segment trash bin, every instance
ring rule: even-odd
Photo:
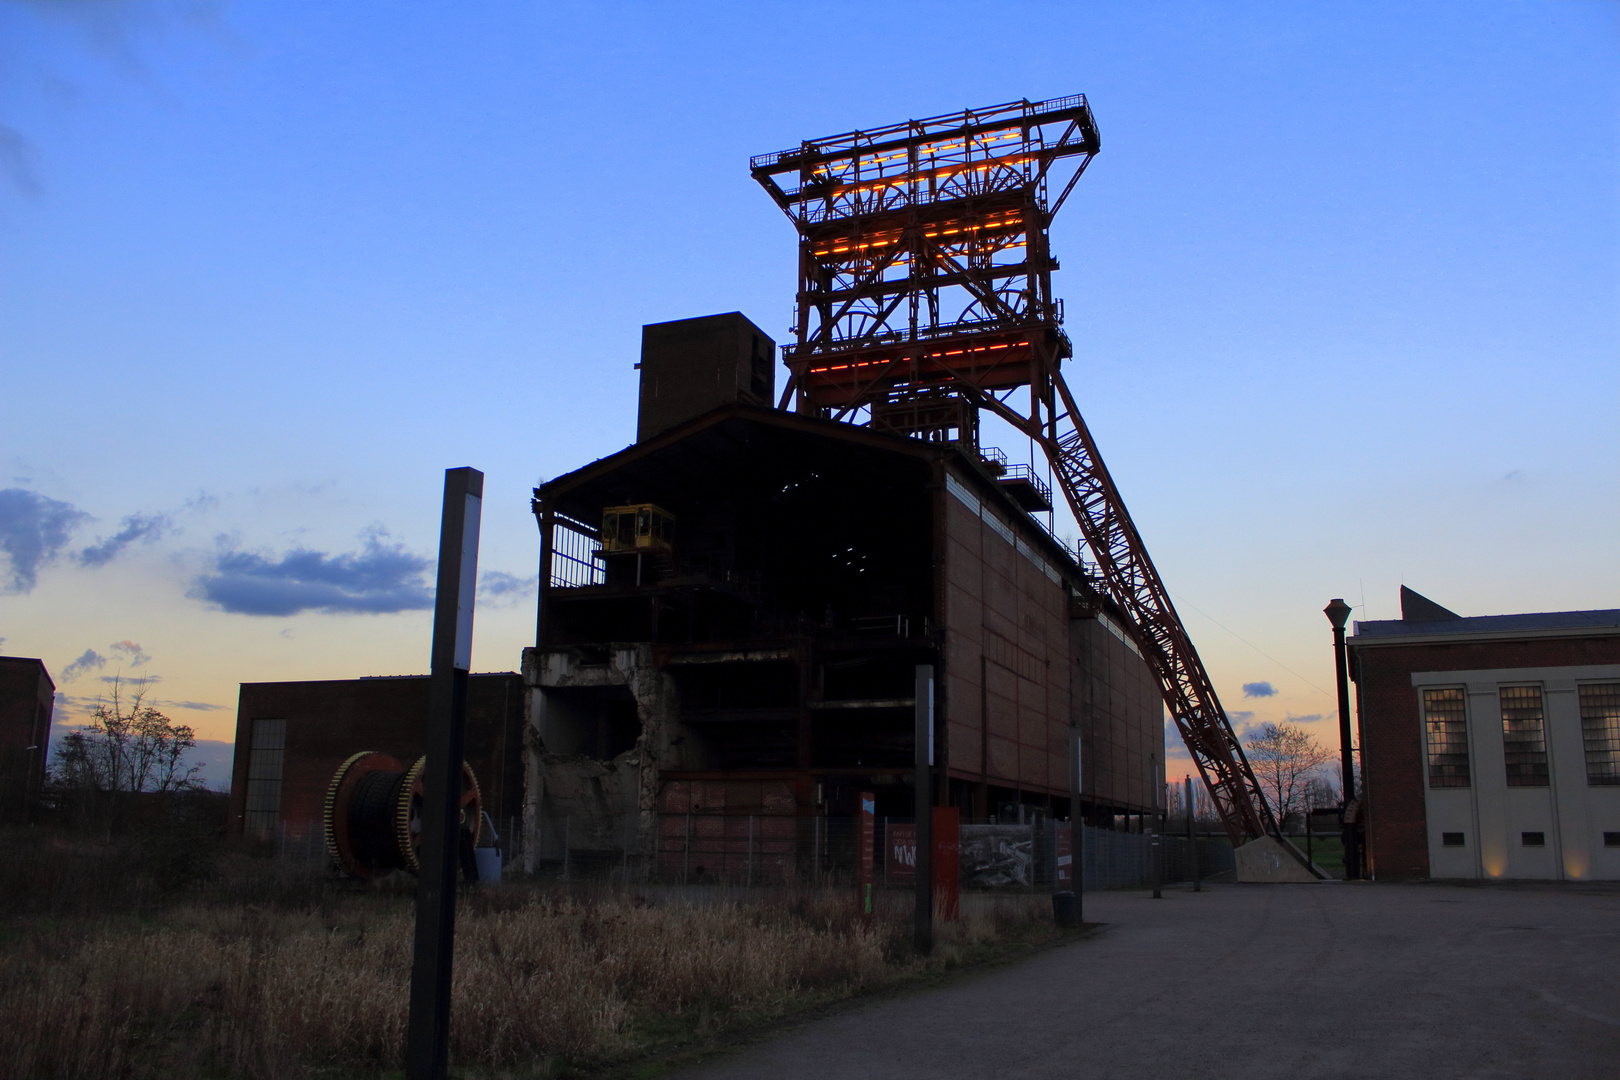
[[[501,881],[502,867],[501,853],[498,848],[492,847],[480,847],[473,850],[476,860],[477,878],[479,883],[497,883]]]
[[[1076,895],[1073,891],[1055,891],[1052,895],[1053,914],[1056,925],[1067,928],[1080,926],[1079,907]]]

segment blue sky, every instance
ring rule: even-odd
[[[1243,723],[1333,713],[1325,601],[1343,595],[1361,618],[1395,618],[1401,582],[1464,614],[1620,606],[1620,423],[1620,5],[1605,3],[891,5],[675,4],[11,2],[0,17],[0,651],[43,658],[62,683],[67,722],[114,677],[153,678],[147,693],[210,739],[231,738],[237,682],[425,671],[428,582],[443,468],[470,463],[488,474],[475,668],[512,670],[531,631],[536,538],[527,489],[620,447],[633,438],[639,327],[648,322],[735,309],[785,339],[795,282],[793,230],[747,175],[747,157],[820,135],[1025,97],[1089,95],[1104,146],[1052,230],[1075,355],[1066,376],[1229,709]]]

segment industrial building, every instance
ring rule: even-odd
[[[1348,644],[1357,693],[1365,798],[1364,826],[1370,871],[1377,878],[1620,880],[1620,609],[1463,617],[1403,586],[1401,620],[1357,622]]]
[[[750,363],[775,345],[738,313],[650,326],[643,335],[638,443],[536,489],[542,551],[537,646],[523,653],[529,724],[526,807],[531,835],[556,835],[567,820],[569,847],[611,857],[625,851],[669,865],[699,841],[710,873],[723,874],[757,851],[779,867],[806,866],[829,829],[814,819],[850,818],[858,790],[876,792],[880,815],[912,815],[913,675],[918,663],[937,670],[936,804],[957,806],[967,818],[1032,812],[1069,817],[1078,737],[1082,814],[1093,823],[1125,826],[1154,810],[1155,765],[1163,756],[1163,704],[1158,685],[1119,613],[1071,551],[1041,524],[1051,493],[1039,477],[950,442],[927,441],[765,407],[772,387]],[[673,402],[661,391],[672,383],[706,389]]]
[[[661,873],[703,851],[707,875],[820,869],[834,821],[850,816],[856,791],[872,791],[882,816],[914,814],[916,723],[932,723],[929,802],[975,817],[1044,815],[1137,830],[1156,811],[1167,709],[1234,844],[1278,831],[1235,734],[1060,369],[1075,354],[1051,280],[1050,223],[1101,146],[1088,101],[1078,95],[1036,102],[1023,100],[816,139],[750,160],[750,172],[797,232],[799,277],[792,342],[779,351],[787,382],[778,394],[776,342],[738,312],[656,324],[644,328],[636,444],[535,489],[541,549],[536,641],[521,659],[522,798],[528,863],[606,857]],[[318,814],[314,777],[359,749],[388,750],[375,723],[323,733],[291,716],[339,717],[342,705],[246,686],[239,718],[236,809],[242,824]],[[979,440],[982,413],[1008,424],[1034,460],[1020,465]],[[1052,533],[1055,486],[1095,564]],[[290,764],[307,756],[302,739],[320,739],[320,761],[294,783]],[[933,671],[931,711],[915,689],[919,667]],[[502,783],[512,790],[509,734],[500,738]],[[395,721],[416,741],[421,704]]]
[[[0,822],[26,821],[42,790],[47,766],[48,741],[54,706],[55,686],[42,661],[34,658],[0,657]]]
[[[234,833],[261,838],[304,838],[319,832],[325,800],[335,772],[349,757],[364,750],[385,753],[409,763],[421,756],[429,692],[428,675],[331,680],[243,683],[240,687],[230,801],[230,828]],[[498,821],[515,820],[521,814],[523,682],[516,673],[471,674],[468,683],[464,755],[480,785],[484,808]]]

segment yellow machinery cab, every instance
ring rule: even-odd
[[[671,552],[673,543],[675,516],[653,504],[648,503],[604,508],[601,534],[603,555],[626,553]]]
[[[602,547],[594,554],[603,560],[605,584],[642,586],[666,578],[673,572],[673,545],[675,517],[653,503],[604,507],[601,534]]]

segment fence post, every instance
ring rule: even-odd
[[[1193,792],[1190,773],[1184,777],[1187,818],[1187,831],[1191,864],[1190,870],[1193,881],[1193,892],[1201,892],[1201,875],[1199,863],[1198,841],[1196,837]]]
[[[570,867],[571,815],[565,815],[565,824],[563,838],[563,872],[562,877],[564,881],[570,880]]]
[[[692,816],[690,810],[686,813],[685,830],[685,841],[683,847],[683,870],[682,885],[688,885],[690,880],[690,851],[692,839]]]
[[[746,872],[746,887],[752,889],[754,849],[754,837],[755,815],[749,815],[747,847]]]

